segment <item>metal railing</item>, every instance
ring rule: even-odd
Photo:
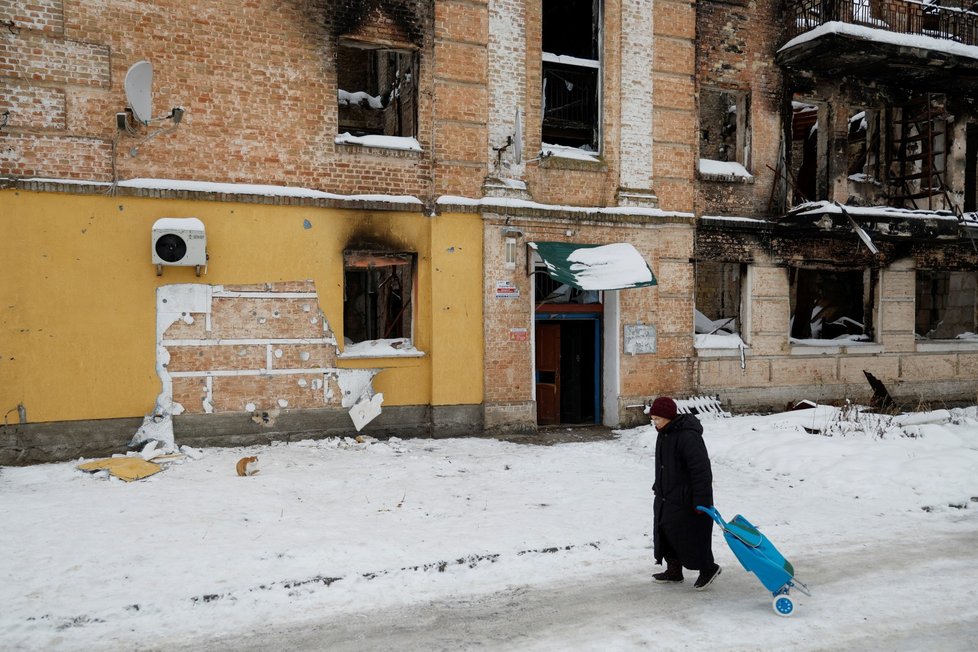
[[[968,45],[978,45],[978,11],[970,9],[976,4],[967,0],[934,0],[930,2],[921,2],[914,0],[786,0],[786,41],[831,21],[836,21],[899,33],[928,36]]]

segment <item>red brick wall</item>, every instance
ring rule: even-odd
[[[697,43],[696,72],[698,86],[749,92],[751,108],[749,119],[752,144],[750,172],[754,175],[754,184],[746,187],[736,183],[700,181],[696,212],[708,215],[725,214],[748,216],[765,215],[770,212],[772,185],[775,181],[775,173],[766,166],[777,168],[781,135],[780,127],[781,71],[774,62],[774,55],[782,29],[776,0],[702,0],[696,4]]]
[[[126,107],[123,83],[127,69],[142,58],[154,64],[153,116],[164,116],[176,105],[186,110],[181,126],[147,140],[150,129],[140,128],[140,137],[119,136],[115,165],[119,178],[150,177],[307,186],[345,194],[369,193],[410,194],[424,198],[443,193],[476,194],[485,173],[485,97],[487,13],[484,1],[434,2],[407,0],[379,3],[351,0],[342,3],[311,0],[283,3],[265,0],[246,3],[159,1],[148,3],[107,3],[95,0],[40,0],[27,4],[1,0],[0,19],[13,23],[0,45],[0,102],[11,114],[0,164],[0,174],[111,180],[113,163],[111,143],[116,134],[115,114]],[[343,34],[383,41],[410,42],[420,54],[418,154],[334,144],[337,127],[335,56],[336,38]],[[21,145],[32,138],[39,138],[38,148]],[[445,101],[436,114],[433,97]]]
[[[335,373],[323,371],[336,366],[336,345],[318,304],[315,285],[310,281],[244,286],[215,287],[208,313],[192,313],[190,324],[180,319],[166,329],[162,343],[169,357],[166,368],[172,379],[173,400],[181,404],[188,414],[253,411],[258,412],[290,408],[339,407],[342,398],[336,384]]]

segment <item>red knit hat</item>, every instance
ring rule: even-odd
[[[671,420],[675,418],[677,414],[677,405],[673,399],[669,397],[658,397],[653,402],[649,411],[650,417],[655,416],[662,417],[666,419]]]

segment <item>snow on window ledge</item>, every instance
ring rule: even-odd
[[[845,336],[841,338],[831,340],[819,339],[801,339],[789,338],[791,347],[789,352],[793,355],[824,355],[853,353],[858,354],[870,354],[883,353],[884,349],[882,345],[873,341],[854,339],[862,336]]]
[[[343,352],[337,354],[338,359],[389,358],[400,357],[398,358],[424,357],[425,353],[415,348],[409,339],[403,338],[387,339],[369,340],[357,343],[346,343]]]
[[[955,339],[931,340],[920,339],[916,341],[916,352],[945,352],[968,351],[978,351],[978,335],[971,333],[965,333],[957,336]]]
[[[344,132],[335,136],[334,141],[337,144],[359,145],[365,147],[388,150],[392,150],[416,152],[423,152],[422,148],[417,138],[409,137],[383,136],[379,135],[354,136],[348,132]]]
[[[545,159],[564,159],[597,163],[601,163],[600,157],[599,153],[578,148],[554,144],[542,143],[541,148],[541,156]]]
[[[701,179],[713,181],[720,181],[750,184],[754,182],[754,178],[742,164],[735,162],[718,161],[707,159],[699,159],[698,166],[699,175]]]
[[[700,353],[700,350],[722,350],[738,352],[742,348],[747,348],[747,346],[739,335],[735,333],[733,334],[695,334],[694,346]]]

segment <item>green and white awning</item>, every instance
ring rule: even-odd
[[[615,290],[655,285],[657,282],[648,264],[634,246],[628,243],[616,243],[604,245],[594,245],[559,242],[527,242],[528,246],[539,255],[550,277],[559,282],[581,290]]]

